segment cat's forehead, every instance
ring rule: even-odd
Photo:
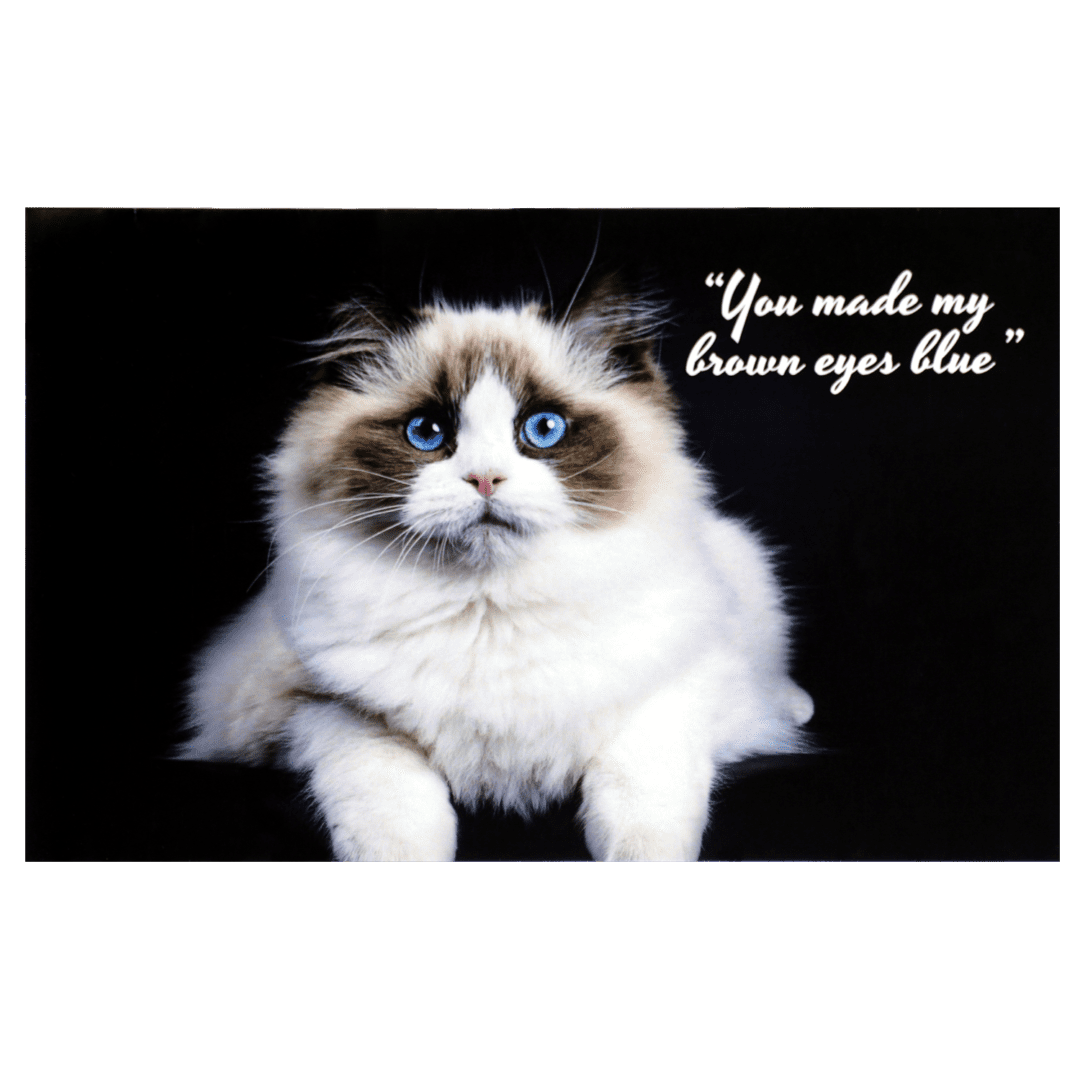
[[[541,317],[535,305],[519,309],[478,307],[462,310],[430,308],[409,336],[398,344],[396,361],[401,375],[427,385],[439,397],[462,401],[486,374],[492,375],[518,399],[557,389],[566,392],[588,389],[589,383],[574,355],[572,338]]]
[[[470,387],[461,402],[461,417],[464,424],[472,426],[482,426],[491,421],[512,421],[516,412],[518,403],[517,397],[500,376],[492,371],[484,370]]]

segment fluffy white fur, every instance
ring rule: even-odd
[[[723,765],[755,753],[800,749],[798,727],[812,715],[812,702],[786,675],[788,622],[766,549],[742,524],[716,514],[705,474],[687,458],[676,418],[625,376],[587,320],[550,324],[534,307],[493,309],[427,311],[417,327],[365,344],[352,389],[325,390],[296,412],[270,465],[275,557],[268,585],[199,657],[190,695],[193,735],[181,752],[190,757],[282,762],[307,774],[339,859],[454,859],[456,826],[451,797],[466,806],[486,799],[526,813],[581,787],[586,843],[597,860],[696,859],[715,781]],[[463,392],[454,455],[420,466],[394,502],[403,530],[363,535],[348,515],[364,503],[312,499],[309,479],[326,467],[340,430],[388,408],[439,358],[475,342],[514,343],[533,371],[611,419],[628,454],[631,481],[619,509],[598,508],[568,489],[548,461],[523,454],[514,427],[521,405],[495,365],[485,367]],[[487,498],[465,479],[470,472],[504,477]],[[485,509],[513,528],[482,526]]]

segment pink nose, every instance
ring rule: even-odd
[[[480,495],[487,497],[492,495],[497,484],[505,480],[505,477],[494,473],[479,474],[471,472],[465,478],[466,482],[475,485]]]

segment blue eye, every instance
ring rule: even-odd
[[[439,422],[430,417],[421,415],[413,418],[407,424],[405,433],[408,440],[414,447],[423,451],[434,451],[443,443],[445,438],[444,431]]]
[[[529,417],[524,424],[524,434],[527,441],[537,448],[544,449],[549,448],[554,445],[564,436],[567,429],[567,424],[563,417],[553,412],[540,412]]]

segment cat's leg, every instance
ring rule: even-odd
[[[686,686],[668,688],[639,705],[612,739],[588,765],[582,782],[583,802],[581,814],[587,846],[595,859],[605,861],[694,861],[698,857],[709,808],[709,799],[715,773],[709,742],[708,714],[699,696]]]
[[[390,733],[381,723],[365,718],[343,702],[314,701],[303,703],[289,721],[287,765],[309,774],[309,787],[329,827],[335,858],[342,861],[451,861],[455,858],[457,822],[446,783],[428,764],[422,753],[402,737]]]

